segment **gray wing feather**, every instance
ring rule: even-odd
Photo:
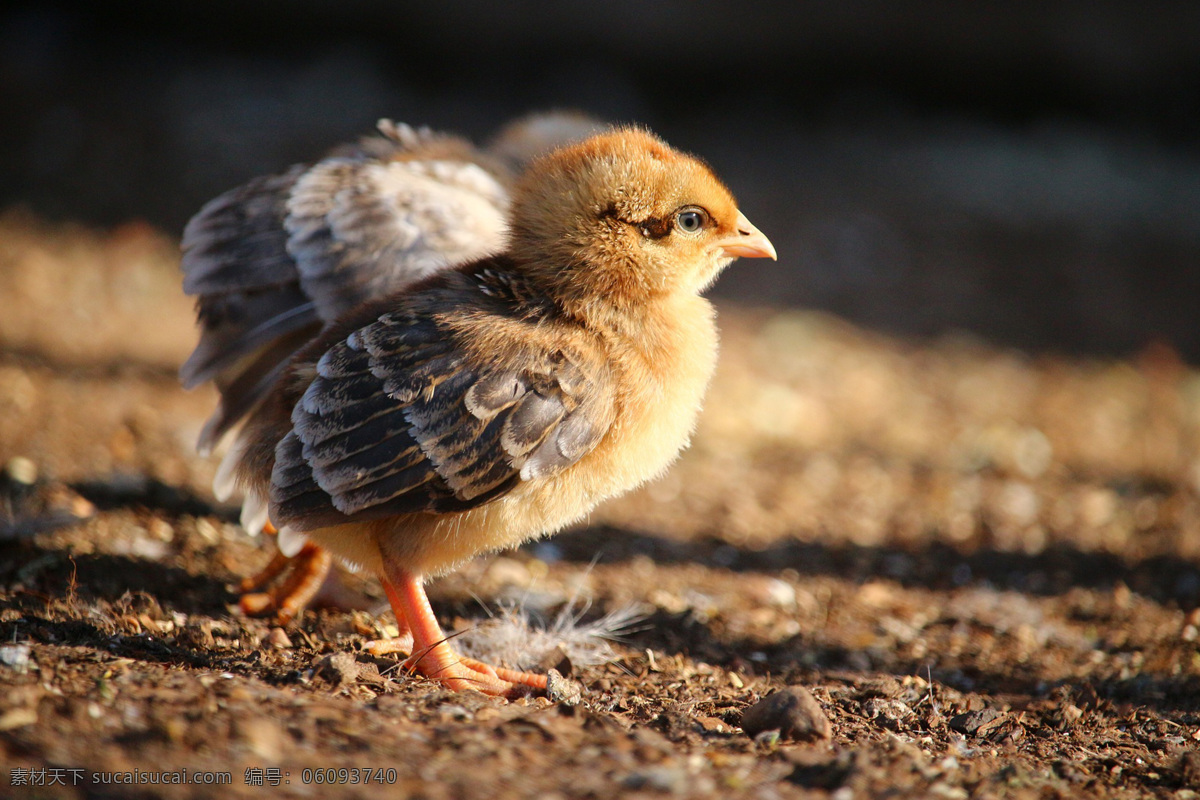
[[[392,294],[443,268],[479,258],[500,248],[506,224],[507,192],[494,177],[475,164],[455,161],[399,161],[387,162],[329,159],[317,165],[297,181],[288,201],[285,224],[288,234],[287,251],[295,259],[305,293],[312,297],[322,318],[330,321],[363,302]]]
[[[307,167],[299,165],[282,174],[257,178],[210,201],[185,226],[181,245],[185,292],[190,295],[225,294],[239,290],[262,289],[294,282],[297,277],[294,263],[286,251],[287,234],[284,225],[288,195]]]
[[[203,331],[198,344],[180,370],[180,379],[185,388],[192,388],[206,381],[217,379],[219,383],[231,383],[228,379],[221,381],[221,374],[229,371],[253,353],[297,331],[307,331],[295,346],[303,345],[320,327],[313,305],[300,291],[298,286],[281,286],[271,291],[243,292],[201,297],[197,302],[197,316]]]
[[[587,371],[560,353],[551,358],[529,353],[525,368],[498,370],[490,364],[471,363],[452,343],[452,337],[428,319],[400,329],[382,319],[337,343],[318,362],[317,375],[293,410],[293,431],[278,444],[271,491],[272,519],[300,530],[409,512],[466,510],[502,495],[520,481],[550,475],[578,461],[599,442],[614,418],[607,372],[602,366]]]

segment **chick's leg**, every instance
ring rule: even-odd
[[[452,649],[434,615],[419,577],[385,559],[386,575],[382,582],[398,621],[407,620],[413,643],[412,656],[407,663],[410,668],[457,691],[475,690],[490,694],[505,696],[520,692],[519,685],[541,690],[546,689],[546,677],[502,668],[495,668],[472,659],[463,658]]]
[[[286,571],[293,560],[277,550],[273,557],[263,569],[258,572],[244,578],[240,581],[239,591],[243,593],[242,602],[242,610],[247,613],[252,613],[253,606],[247,607],[247,598],[256,593],[261,593],[263,589],[268,587],[282,574]]]
[[[276,624],[284,625],[296,617],[315,597],[330,577],[333,562],[332,555],[323,548],[308,542],[294,557],[290,558],[278,552],[262,571],[243,580],[240,587],[243,593],[239,601],[240,609],[249,616],[261,616],[272,615]],[[287,576],[277,586],[271,586],[285,571]]]

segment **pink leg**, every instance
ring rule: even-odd
[[[544,691],[546,687],[546,676],[505,669],[498,669],[474,660],[461,657],[450,646],[433,613],[420,578],[385,561],[386,576],[381,580],[398,621],[406,620],[412,636],[413,654],[407,663],[410,668],[457,691],[473,690],[503,696],[519,693],[518,686],[525,686]]]

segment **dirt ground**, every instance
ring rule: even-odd
[[[629,797],[1196,798],[1200,793],[1200,377],[1162,344],[1121,362],[1004,351],[964,335],[917,343],[886,338],[812,312],[722,307],[722,363],[692,447],[663,480],[597,510],[587,526],[514,552],[482,557],[429,589],[442,622],[487,653],[489,615],[515,605],[549,618],[570,605],[588,622],[634,609],[643,617],[624,629],[608,663],[594,664],[570,641],[537,654],[541,666],[557,663],[583,690],[579,705],[534,698],[509,701],[447,692],[360,651],[362,642],[386,633],[391,616],[322,608],[282,630],[236,613],[232,584],[268,560],[272,545],[248,539],[209,488],[216,460],[197,458],[191,446],[215,398],[207,391],[184,393],[173,374],[193,342],[191,303],[180,294],[175,241],[141,225],[98,233],[10,212],[0,217],[0,790],[3,797]],[[742,726],[744,710],[784,686],[805,688],[820,706],[775,724]],[[350,582],[379,601],[379,586],[352,576]]]

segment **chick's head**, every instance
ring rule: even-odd
[[[518,184],[512,211],[511,248],[532,276],[543,282],[557,297],[585,301],[592,296],[616,303],[640,303],[662,294],[703,291],[736,256],[775,258],[774,247],[739,211],[734,197],[702,161],[673,149],[645,130],[625,128],[598,135],[534,161]]]

